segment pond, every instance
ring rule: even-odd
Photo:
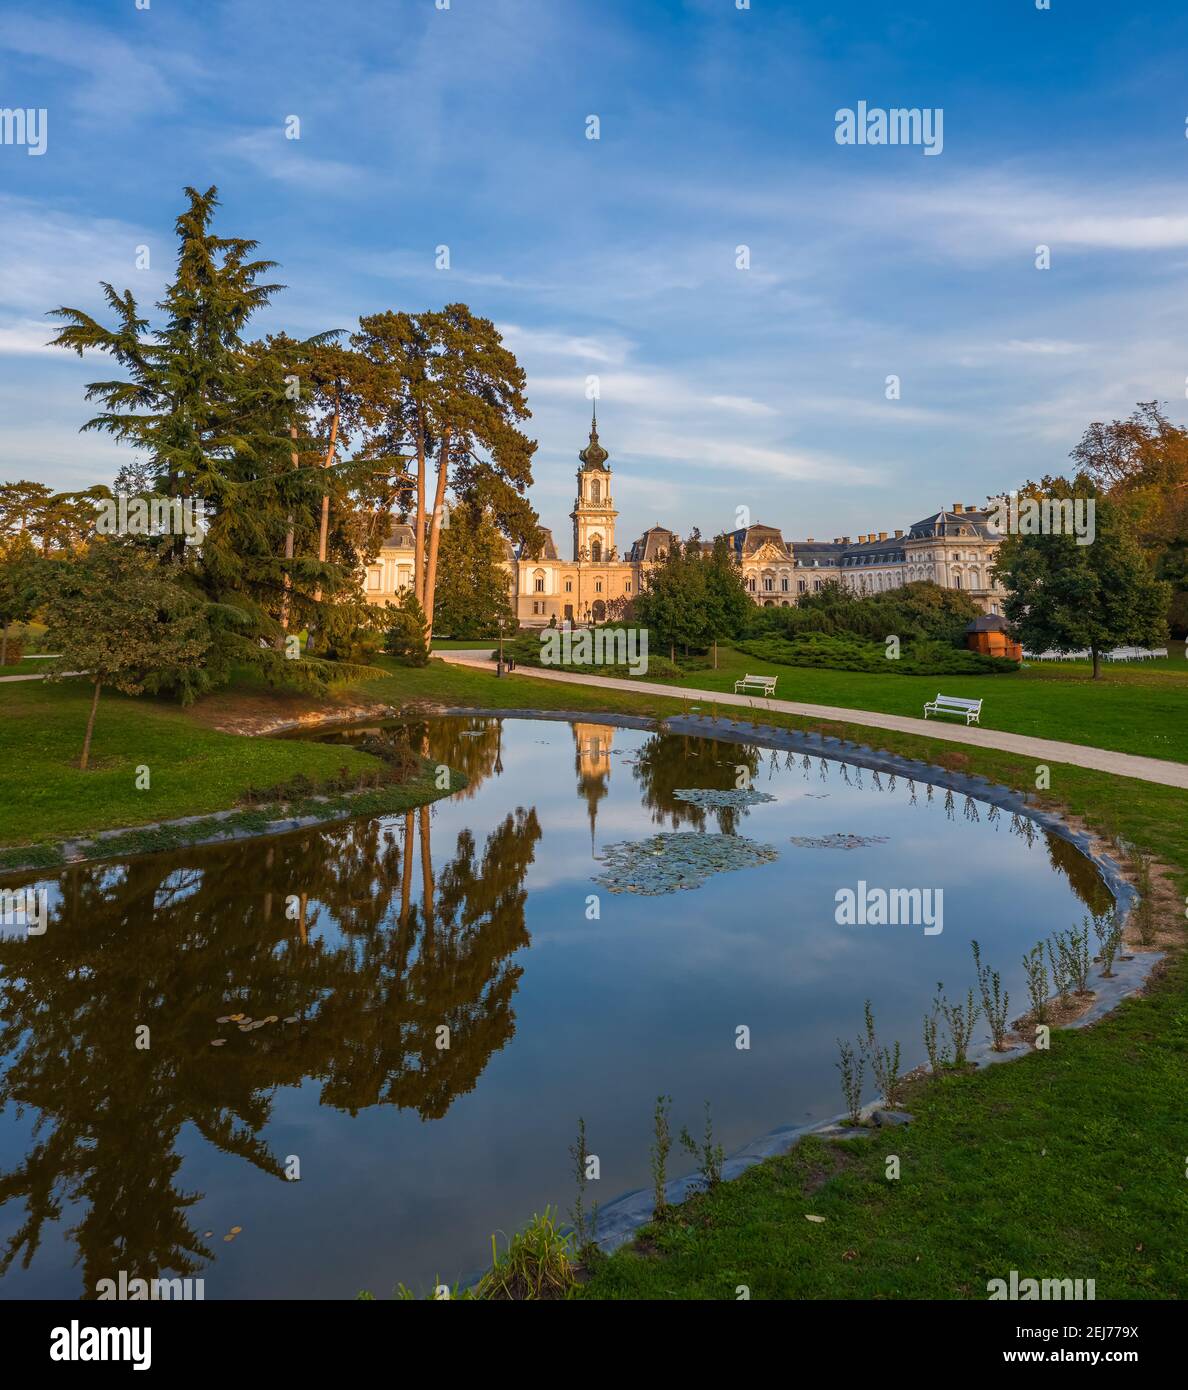
[[[648,1183],[651,1118],[657,1094],[672,1095],[672,1124],[700,1133],[706,1100],[727,1152],[779,1125],[827,1118],[842,1109],[835,1038],[855,1038],[869,997],[884,1040],[900,1039],[907,1067],[923,1060],[921,1021],[940,980],[954,998],[973,983],[971,938],[1003,976],[1016,1016],[1027,1008],[1021,956],[1036,940],[1109,903],[1094,869],[1070,844],[982,801],[832,759],[596,723],[465,716],[428,720],[410,729],[414,744],[470,777],[464,791],[414,813],[6,881],[47,890],[48,929],[36,937],[10,927],[0,947],[0,1297],[91,1297],[102,1278],[201,1276],[206,1298],[339,1298],[473,1276],[489,1258],[491,1232],[515,1230],[549,1202],[565,1213],[573,1201],[570,1152],[580,1115],[602,1171],[591,1195],[603,1202]],[[932,913],[901,925],[840,924],[839,893],[868,901],[873,889],[920,889]],[[340,739],[397,735],[375,729],[335,734]]]

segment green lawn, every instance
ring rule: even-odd
[[[140,825],[161,819],[212,812],[233,806],[248,789],[274,786],[302,773],[315,780],[332,776],[342,767],[361,772],[379,767],[378,760],[355,750],[287,739],[249,738],[199,727],[178,705],[142,697],[135,700],[105,691],[101,698],[88,772],[77,769],[92,690],[80,680],[50,685],[43,682],[0,684],[0,763],[5,769],[6,793],[0,823],[0,846],[42,843],[106,828]],[[150,769],[150,789],[136,789],[136,769],[143,764]]]
[[[1188,662],[1181,657],[1157,662],[1107,667],[1101,680],[1093,682],[1090,665],[1082,663],[1037,664],[1015,673],[978,676],[899,676],[777,665],[723,646],[719,653],[719,669],[694,670],[670,684],[732,693],[735,680],[747,672],[778,675],[776,698],[919,717],[925,703],[939,693],[983,700],[981,726],[1177,761],[1188,761]]]

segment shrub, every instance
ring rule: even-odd
[[[851,635],[833,635],[822,633],[806,633],[790,639],[771,637],[745,641],[738,644],[740,651],[764,661],[786,665],[860,671],[871,673],[912,675],[935,674],[939,675],[990,674],[1012,672],[1018,669],[1015,662],[929,641],[904,646],[898,659],[888,659],[883,641],[862,640]]]
[[[422,607],[411,589],[406,589],[401,595],[397,603],[386,605],[386,612],[392,621],[385,635],[384,648],[390,655],[409,666],[424,666],[428,664],[427,625]]]
[[[1005,1051],[1005,1040],[1009,1006],[1009,993],[1001,988],[1001,974],[982,964],[978,942],[973,940],[972,945],[983,1013],[991,1030],[993,1050],[1000,1052]]]
[[[850,1122],[857,1125],[860,1121],[862,1084],[865,1068],[865,1059],[851,1044],[838,1039],[839,1061],[835,1064],[841,1073],[842,1087]]]
[[[900,1045],[897,1040],[891,1049],[882,1047],[877,1038],[871,1002],[867,999],[864,1008],[865,1035],[860,1045],[866,1057],[870,1060],[875,1081],[886,1104],[893,1107],[898,1104],[902,1082],[900,1074]]]
[[[708,1099],[705,1103],[705,1121],[704,1138],[701,1144],[694,1140],[687,1128],[682,1127],[680,1138],[683,1147],[694,1157],[699,1158],[700,1162],[699,1172],[706,1191],[711,1189],[722,1181],[722,1168],[724,1160],[724,1150],[722,1146],[714,1143],[710,1105]]]
[[[654,1113],[654,1133],[651,1151],[651,1163],[654,1199],[653,1206],[653,1220],[660,1221],[666,1217],[668,1210],[666,1193],[667,1173],[667,1163],[672,1144],[669,1122],[669,1112],[671,1105],[671,1097],[661,1095],[657,1097]]]

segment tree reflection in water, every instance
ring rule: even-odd
[[[20,1224],[0,1256],[0,1275],[17,1261],[28,1267],[52,1224],[69,1215],[86,1291],[115,1272],[193,1275],[214,1256],[188,1218],[204,1194],[180,1187],[186,1125],[216,1148],[283,1182],[283,1160],[264,1138],[280,1088],[313,1083],[322,1104],[349,1115],[388,1105],[436,1121],[477,1084],[492,1058],[515,1034],[513,1003],[522,973],[515,954],[528,945],[526,877],[543,833],[535,810],[499,808],[482,842],[468,829],[434,862],[432,808],[259,842],[159,855],[117,867],[77,866],[62,872],[52,887],[50,925],[43,937],[0,941],[0,1106],[36,1119],[26,1153],[0,1180],[0,1203],[20,1204]],[[636,788],[653,824],[735,833],[748,810],[703,808],[674,799],[678,788],[733,788],[740,765],[761,785],[776,756],[753,745],[661,734],[619,741],[639,749],[629,778],[614,765],[614,726],[593,721],[573,725],[576,783],[564,781],[586,809],[592,834],[614,777]],[[962,794],[911,782],[816,756],[780,754],[783,769],[803,775],[780,790],[781,799],[804,797],[822,831],[844,832],[827,798],[847,782],[898,797],[905,814],[985,821],[1030,843],[1042,833],[1028,818],[1004,815]],[[503,771],[503,722],[469,717],[426,721],[399,732],[383,725],[339,737],[412,738],[413,746],[468,775],[464,798]],[[1049,856],[1087,906],[1097,907],[1103,890],[1096,873],[1071,845],[1045,834]],[[298,1020],[245,1033],[215,1020],[239,1013]],[[137,1025],[150,1028],[150,1048],[135,1047]],[[554,779],[541,777],[539,794],[555,797]],[[438,1047],[442,1027],[449,1029],[449,1048]]]
[[[512,999],[522,970],[510,958],[527,944],[524,879],[542,832],[534,808],[508,814],[479,851],[470,832],[459,833],[452,857],[435,871],[430,844],[432,813],[427,807],[389,821],[359,821],[279,840],[145,858],[120,867],[76,866],[60,874],[45,936],[0,942],[0,1108],[38,1113],[32,1139],[20,1164],[0,1174],[0,1203],[24,1202],[23,1221],[0,1256],[0,1275],[18,1259],[28,1267],[47,1227],[73,1205],[83,1213],[72,1228],[87,1292],[116,1270],[193,1275],[214,1255],[188,1221],[187,1210],[204,1195],[179,1189],[179,1133],[187,1123],[213,1145],[284,1181],[283,1163],[262,1138],[277,1089],[317,1079],[321,1102],[353,1114],[369,1106],[394,1105],[433,1119],[444,1115],[455,1097],[473,1088],[491,1057],[515,1032]],[[233,1012],[298,1019],[243,1034],[214,1020]],[[135,1028],[149,1027],[150,1047],[135,1047]],[[440,1026],[449,1027],[449,1048],[438,1047]],[[474,759],[489,758],[488,739]]]

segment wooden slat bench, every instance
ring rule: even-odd
[[[752,674],[748,674],[736,681],[734,687],[735,693],[744,693],[750,690],[756,690],[769,697],[774,694],[778,677]]]
[[[930,713],[962,715],[968,724],[980,722],[980,715],[982,700],[975,700],[945,696],[938,693],[934,701],[927,703],[924,708],[924,716],[926,720]]]

